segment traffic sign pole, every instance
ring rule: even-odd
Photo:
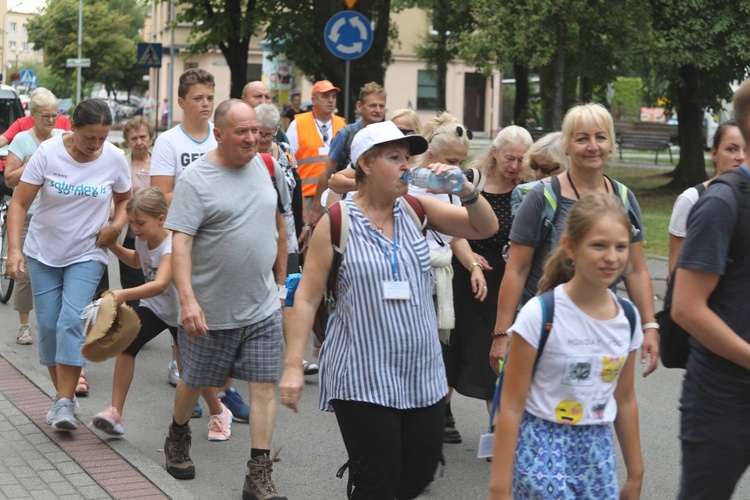
[[[345,97],[344,110],[347,120],[349,116],[350,86],[350,61],[364,55],[372,45],[373,37],[371,23],[365,16],[358,12],[349,10],[337,13],[331,17],[326,25],[324,33],[324,39],[327,47],[333,55],[345,61],[345,78],[344,87]]]

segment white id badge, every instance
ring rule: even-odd
[[[318,155],[321,156],[328,156],[329,152],[329,146],[323,146],[318,148]]]
[[[278,298],[282,300],[286,299],[288,293],[288,289],[284,286],[279,286],[278,289]]]
[[[408,281],[385,281],[383,284],[383,291],[384,299],[389,300],[410,300],[410,287]]]
[[[493,452],[494,434],[488,433],[480,436],[477,454],[477,458],[481,459],[491,457],[493,456]]]

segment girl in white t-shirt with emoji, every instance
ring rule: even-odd
[[[118,306],[127,301],[141,300],[136,310],[142,326],[136,338],[116,359],[110,407],[98,413],[93,420],[94,426],[111,435],[122,435],[124,431],[122,414],[125,401],[135,370],[135,359],[140,349],[165,330],[169,330],[176,344],[177,329],[180,313],[179,299],[172,275],[171,257],[172,251],[172,233],[164,227],[168,209],[166,197],[158,187],[146,187],[137,191],[129,201],[126,208],[131,229],[136,237],[134,251],[117,243],[109,248],[123,263],[142,270],[145,284],[136,287],[113,291],[117,298]],[[203,394],[212,412],[209,427],[208,440],[223,441],[229,439],[232,417],[231,412],[219,401],[213,389],[204,389]]]
[[[641,452],[634,381],[636,351],[643,341],[639,315],[633,306],[630,321],[623,307],[608,287],[628,268],[631,224],[621,201],[610,194],[600,193],[585,196],[571,208],[560,243],[548,259],[538,293],[553,291],[553,316],[546,316],[544,302],[539,296],[523,307],[508,333],[511,339],[503,380],[499,415],[496,422],[489,498],[561,498],[636,499],[640,497],[644,469]],[[627,469],[626,482],[619,490],[611,422],[614,426]],[[544,317],[550,326],[546,342],[541,344]],[[537,359],[540,344],[544,350]]]

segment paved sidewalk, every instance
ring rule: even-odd
[[[143,449],[138,449],[126,439],[107,438],[105,442],[83,423],[92,420],[83,408],[78,430],[70,432],[55,431],[43,420],[52,403],[50,382],[45,373],[25,361],[12,350],[0,350],[0,499],[46,499],[161,498],[190,499],[195,497],[187,488],[167,475],[162,463],[155,463]],[[661,310],[663,297],[666,290],[667,260],[663,258],[648,258],[647,263],[652,277],[657,310]],[[661,376],[672,375],[662,370]],[[160,442],[153,447],[162,447]]]

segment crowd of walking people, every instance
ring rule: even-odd
[[[18,345],[38,344],[39,358],[57,392],[45,421],[58,431],[76,430],[84,357],[85,327],[80,315],[108,284],[104,280],[110,252],[119,259],[121,287],[113,287],[114,302],[132,307],[140,320],[137,336],[116,355],[110,405],[95,415],[93,425],[107,434],[124,435],[124,408],[140,348],[166,330],[173,338],[173,360],[164,360],[176,389],[164,447],[167,473],[178,479],[195,479],[201,460],[191,458],[191,419],[202,416],[201,396],[209,411],[207,440],[228,441],[234,422],[249,422],[250,448],[242,494],[245,500],[284,500],[271,475],[279,459],[272,446],[278,402],[296,412],[308,376],[319,375],[319,410],[334,412],[347,455],[337,476],[349,475],[346,488],[333,496],[357,499],[416,499],[432,481],[448,444],[463,442],[460,423],[450,409],[453,392],[483,401],[493,429],[479,441],[490,460],[489,498],[640,498],[644,473],[634,380],[638,359],[646,377],[657,368],[660,348],[651,281],[645,260],[643,215],[634,191],[603,172],[615,145],[614,121],[605,107],[591,102],[569,108],[560,129],[534,142],[526,128],[505,126],[486,148],[467,163],[473,132],[447,111],[422,123],[413,109],[387,112],[387,90],[373,81],[362,87],[355,107],[362,118],[349,126],[334,112],[340,89],[325,79],[312,86],[312,110],[303,113],[296,93],[292,112],[281,115],[263,82],[248,82],[241,99],[229,99],[214,107],[215,78],[203,69],[191,69],[180,75],[177,102],[184,112],[182,122],[157,137],[148,118],[136,116],[123,129],[128,155],[106,141],[113,120],[105,100],[88,98],[77,105],[67,126],[58,114],[57,97],[41,88],[32,95],[30,120],[12,133],[4,183],[15,189],[8,215],[8,273],[18,282],[14,307],[19,316]],[[743,292],[750,266],[744,226],[750,223],[750,173],[743,164],[750,135],[750,79],[735,92],[734,119],[718,127],[711,152],[716,176],[678,196],[669,226],[673,318],[691,334],[681,405],[682,472],[679,499],[730,498],[747,465],[745,381],[750,381],[750,319]],[[233,381],[247,381],[250,401],[244,402]],[[615,435],[626,469],[618,480]],[[723,180],[726,172],[740,177],[744,191]],[[630,299],[616,297],[615,286],[622,280]],[[36,314],[37,332],[31,331],[30,311]],[[305,357],[312,338],[314,359]]]

